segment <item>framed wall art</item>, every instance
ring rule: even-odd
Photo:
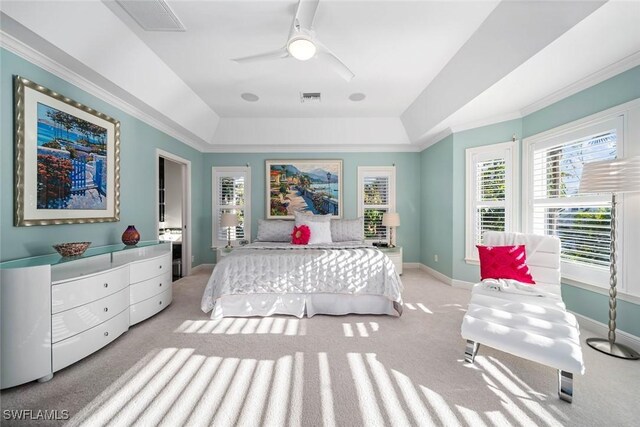
[[[119,175],[120,125],[119,121],[59,94],[20,76],[14,76],[15,116],[15,225],[22,226],[106,222],[119,220],[119,200],[120,188]]]
[[[266,179],[265,183],[266,191],[266,219],[284,219],[293,218],[296,211],[320,215],[331,215],[337,217],[342,217],[342,191],[343,185],[342,160],[266,160]]]

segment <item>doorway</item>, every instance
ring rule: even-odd
[[[190,210],[191,202],[191,162],[173,154],[158,149],[156,158],[157,196],[156,222],[158,233],[158,240],[172,242],[173,250],[173,281],[190,274],[192,261],[191,250],[191,214]]]

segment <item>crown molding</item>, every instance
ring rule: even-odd
[[[357,144],[347,145],[341,145],[327,144],[319,146],[297,145],[243,145],[221,144],[219,145],[210,145],[203,151],[207,153],[351,153],[392,152],[396,153],[401,152],[419,152],[423,150],[419,146],[414,144],[388,144],[366,145]]]
[[[443,130],[426,139],[427,140],[418,145],[419,149],[418,151],[423,151],[432,145],[433,145],[445,138],[453,134],[453,130],[449,127],[448,127]]]
[[[468,130],[475,129],[503,122],[513,120],[520,119],[524,116],[521,113],[516,111],[517,112],[511,112],[475,121],[465,123],[461,125],[451,127],[453,133],[457,133],[462,132]]]
[[[93,96],[102,100],[158,130],[195,149],[200,152],[204,152],[209,144],[205,141],[198,139],[155,118],[124,100],[118,97],[56,61],[4,31],[0,29],[0,46],[33,64],[70,83]]]
[[[595,85],[635,67],[640,65],[640,51],[638,51],[602,69],[591,74],[586,77],[563,88],[541,99],[522,108],[520,111],[521,116],[524,117],[564,99],[581,91],[589,88]]]

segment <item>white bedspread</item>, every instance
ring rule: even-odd
[[[201,301],[201,307],[204,312],[210,312],[220,298],[228,295],[283,294],[319,294],[372,295],[383,296],[401,306],[402,302],[401,296],[402,284],[393,264],[381,251],[374,247],[357,242],[350,242],[302,246],[285,243],[257,242],[236,249],[218,262],[208,282]]]

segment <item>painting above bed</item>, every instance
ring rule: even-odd
[[[343,184],[342,167],[342,160],[266,160],[266,214],[268,219],[276,218],[280,219],[293,218],[296,211],[319,215],[331,215],[338,218],[342,217],[342,188]]]

